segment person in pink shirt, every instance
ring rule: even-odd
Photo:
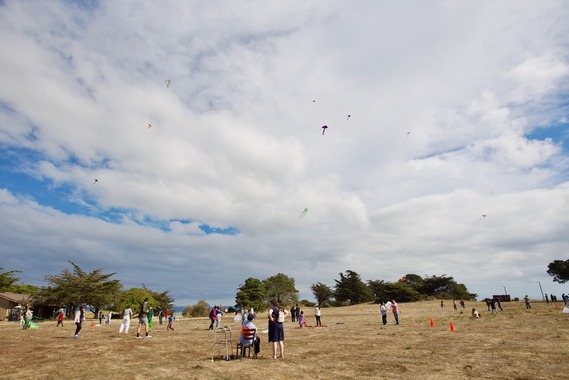
[[[399,310],[398,305],[395,300],[392,300],[391,308],[395,319],[396,325],[400,324],[399,323],[398,316],[399,318]]]

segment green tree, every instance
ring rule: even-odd
[[[464,284],[458,284],[452,277],[444,275],[438,276],[424,277],[423,284],[419,287],[419,291],[424,295],[429,297],[433,297],[441,299],[466,299],[468,300],[475,299],[477,295],[469,292]]]
[[[423,296],[409,284],[402,282],[394,282],[385,284],[385,286],[382,301],[385,301],[394,299],[398,302],[410,302],[419,301]]]
[[[382,280],[367,280],[367,285],[373,295],[374,299],[374,302],[380,302],[385,299],[385,291],[386,283]]]
[[[311,289],[319,305],[323,305],[327,304],[331,300],[334,295],[334,293],[332,289],[328,286],[322,283],[318,282],[319,283],[313,284],[311,285]]]
[[[253,307],[257,310],[262,310],[266,306],[267,298],[268,298],[266,289],[264,283],[260,280],[251,277],[245,280],[244,284],[240,285],[237,292],[235,300],[236,305],[237,309]]]
[[[120,313],[128,307],[131,307],[134,315],[136,316],[139,312],[140,305],[144,300],[144,299],[148,298],[148,306],[155,308],[161,304],[157,301],[159,300],[154,299],[151,292],[145,288],[132,288],[125,291],[120,292],[117,297],[115,302],[110,309],[115,312]]]
[[[151,306],[155,309],[158,305],[159,306],[163,309],[170,309],[172,308],[174,304],[174,299],[168,295],[169,291],[168,290],[161,292],[159,292],[148,289],[144,286],[142,287],[147,290],[148,290],[150,294],[152,299],[155,300],[156,304]]]
[[[280,304],[284,305],[291,304],[297,301],[298,291],[295,287],[295,280],[291,277],[285,275],[281,273],[277,274],[264,280],[263,283],[266,290],[266,294],[269,299],[276,299]]]
[[[92,305],[95,309],[95,314],[104,306],[113,304],[120,292],[122,286],[119,280],[113,280],[109,279],[116,273],[107,274],[103,274],[101,269],[97,269],[89,273],[85,272],[76,264],[70,261],[69,263],[74,267],[73,272],[66,269],[59,275],[49,275],[44,278],[52,285],[41,288],[36,297],[44,303],[55,305],[63,305],[67,306],[68,316],[81,304]]]
[[[347,269],[345,276],[343,273],[339,273],[340,277],[340,280],[335,280],[336,284],[334,290],[334,297],[339,302],[347,302],[352,305],[373,300],[373,294],[370,289],[361,279],[359,275],[355,272]]]
[[[554,260],[553,262],[549,263],[547,273],[553,277],[553,282],[558,282],[562,284],[569,281],[569,259],[564,261],[562,260]]]
[[[16,277],[15,278],[14,274],[22,272],[18,270],[11,270],[13,271],[1,272],[0,273],[0,292],[3,292],[10,291],[10,287],[16,282],[20,279]],[[4,270],[2,269],[4,268],[0,267],[0,271]]]

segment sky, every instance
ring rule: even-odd
[[[19,271],[20,283],[46,286],[45,276],[60,274],[74,262],[87,272],[101,268],[129,288],[145,286],[156,291],[168,290],[179,307],[204,299],[211,304],[233,305],[238,287],[251,277],[263,280],[279,273],[293,277],[301,299],[315,300],[309,286],[319,282],[333,287],[340,274],[352,269],[364,280],[395,281],[405,274],[451,276],[481,298],[506,292],[513,297],[541,299],[541,293],[569,293],[569,286],[554,283],[546,271],[550,262],[569,258],[569,3],[558,1],[318,1],[181,1],[28,1],[0,0],[0,192],[0,268]]]

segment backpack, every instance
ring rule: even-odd
[[[278,314],[277,315],[277,320],[279,323],[283,323],[285,319],[285,315],[284,310],[279,310]]]

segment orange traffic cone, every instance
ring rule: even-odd
[[[434,325],[435,325],[433,320],[431,318],[430,321],[430,327],[434,327]]]
[[[96,326],[95,325],[94,321],[92,321],[91,326],[92,327]]]
[[[452,322],[450,322],[450,331],[453,332],[455,331],[455,328]]]

